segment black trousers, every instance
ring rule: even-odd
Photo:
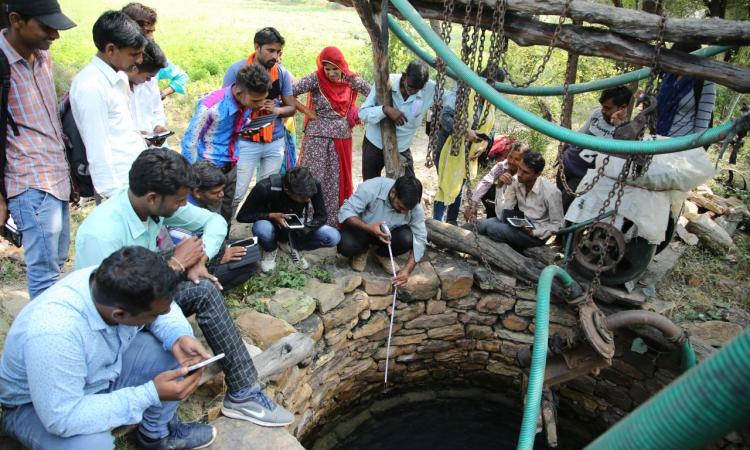
[[[373,144],[364,136],[362,149],[363,153],[362,158],[362,172],[363,180],[367,180],[373,178],[381,176],[382,171],[385,166],[384,151]],[[407,165],[404,175],[415,176],[413,158],[409,148],[399,154],[406,159]]]
[[[379,256],[388,256],[389,254],[387,245],[371,234],[363,230],[344,224],[341,229],[341,239],[338,245],[338,252],[343,255],[349,257],[355,256],[367,251],[371,245],[376,245],[376,254]],[[394,256],[403,254],[411,250],[413,245],[413,238],[411,230],[408,225],[402,225],[391,230],[392,239],[391,246]]]
[[[224,189],[224,196],[222,200],[220,213],[230,226],[234,213],[232,205],[236,189],[236,177],[237,171],[236,164],[226,165],[222,170],[226,177],[226,183]]]

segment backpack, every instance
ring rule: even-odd
[[[3,51],[0,51],[0,74],[2,78],[2,84],[0,88],[0,181],[0,193],[3,197],[7,197],[4,180],[4,174],[7,161],[6,155],[7,139],[7,129],[9,124],[13,132],[14,136],[20,136],[19,130],[8,109],[9,99],[9,94],[11,83],[11,69],[7,57]]]
[[[95,195],[93,183],[89,171],[89,166],[86,154],[86,150],[72,112],[70,103],[69,92],[63,96],[59,104],[59,112],[62,124],[62,131],[66,154],[70,167],[72,180],[78,191],[81,197],[91,197]]]

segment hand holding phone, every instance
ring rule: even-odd
[[[187,377],[191,376],[194,373],[199,369],[215,362],[225,357],[225,353],[221,353],[217,355],[188,367]]]
[[[289,229],[299,229],[304,228],[304,224],[300,218],[295,214],[287,214],[286,216],[285,214],[285,219]]]

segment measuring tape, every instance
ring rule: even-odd
[[[393,294],[390,319],[387,343],[385,368],[384,381],[384,389],[387,389],[389,368],[390,352],[393,325],[396,308],[397,286],[393,286]],[[394,279],[397,276],[393,254],[390,239],[387,245]],[[388,227],[384,222],[380,226],[382,232],[388,235],[389,239],[392,236]]]

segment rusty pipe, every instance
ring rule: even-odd
[[[658,329],[669,341],[678,345],[683,343],[687,338],[686,333],[677,325],[665,316],[650,311],[636,310],[628,310],[615,313],[606,317],[606,324],[608,329],[613,331],[619,328],[631,326],[648,325]]]

